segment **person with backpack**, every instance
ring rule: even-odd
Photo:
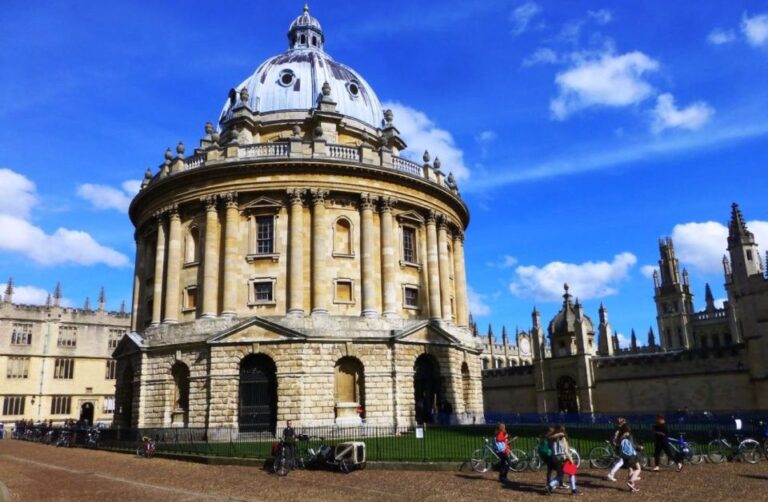
[[[620,448],[621,436],[621,428],[628,422],[622,417],[618,417],[616,423],[616,427],[610,441],[618,458],[611,468],[607,478],[609,481],[616,482],[615,476],[618,471],[624,464],[624,462],[621,456]]]
[[[559,424],[554,427],[554,430],[550,437],[552,441],[552,456],[557,469],[557,475],[555,479],[549,481],[547,488],[547,493],[550,494],[557,486],[563,486],[563,476],[568,473],[571,491],[571,495],[577,496],[583,494],[576,488],[576,465],[571,455],[569,442],[566,430],[563,425]]]
[[[631,436],[629,425],[625,423],[620,430],[621,434],[620,447],[621,457],[625,466],[629,469],[629,478],[626,485],[630,488],[631,492],[640,492],[636,486],[636,482],[639,478],[641,471],[641,467],[637,453],[637,449]]]
[[[548,494],[550,492],[549,486],[552,478],[552,474],[557,472],[558,468],[555,462],[552,449],[552,441],[551,437],[554,433],[554,427],[550,425],[541,437],[540,435],[537,452],[542,461],[547,468],[546,475],[546,482],[545,486]]]
[[[659,471],[660,459],[662,451],[665,452],[670,461],[674,461],[676,463],[677,471],[681,471],[683,466],[682,460],[679,455],[674,452],[670,446],[668,436],[668,432],[664,415],[658,415],[656,418],[656,422],[653,428],[655,441],[654,456],[655,465],[654,466],[653,471]]]
[[[501,461],[499,475],[499,482],[506,483],[511,482],[508,478],[508,473],[510,468],[509,461],[510,448],[509,445],[509,437],[507,433],[505,424],[499,423],[496,429],[494,444],[496,453],[499,457]]]

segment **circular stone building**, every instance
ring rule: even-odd
[[[361,423],[401,425],[436,421],[439,413],[457,423],[482,421],[481,344],[468,330],[468,309],[463,242],[470,215],[451,176],[445,176],[438,159],[417,164],[400,156],[405,146],[390,110],[383,111],[374,90],[357,72],[333,60],[324,50],[325,38],[319,22],[305,10],[288,29],[289,50],[262,63],[256,72],[230,91],[216,127],[208,123],[199,147],[187,157],[182,143],[167,153],[158,173],[147,171],[142,188],[129,207],[136,238],[132,333],[124,338],[114,354],[118,361],[116,423],[128,427],[233,427],[242,430],[273,430],[288,419],[299,425],[348,425]]]

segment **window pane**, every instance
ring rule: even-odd
[[[404,261],[411,263],[415,263],[415,229],[408,227],[403,227],[403,253]]]
[[[254,283],[255,295],[255,300],[258,302],[272,301],[273,296],[272,283],[270,282],[258,282]]]
[[[268,254],[273,253],[274,218],[270,216],[262,216],[256,218],[257,226],[257,254]]]

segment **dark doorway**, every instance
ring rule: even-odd
[[[81,407],[80,417],[80,421],[85,423],[86,426],[92,426],[94,417],[94,405],[90,402],[85,402]]]
[[[275,431],[277,412],[277,393],[276,366],[271,358],[263,354],[248,355],[241,361],[240,374],[239,427],[241,431]]]
[[[414,367],[414,390],[416,419],[417,423],[434,423],[438,412],[438,407],[442,401],[439,364],[433,355],[426,354],[422,354],[416,360]]]
[[[129,428],[132,426],[132,416],[133,400],[134,386],[133,382],[134,378],[134,372],[132,367],[129,363],[125,369],[122,377],[120,381],[120,390],[119,397],[120,401],[118,410],[120,414],[120,419],[119,423],[124,427]]]
[[[568,414],[573,414],[578,413],[577,386],[575,381],[573,378],[566,376],[558,378],[557,385],[558,407],[560,412]]]

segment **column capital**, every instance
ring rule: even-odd
[[[325,189],[310,189],[310,193],[312,200],[313,205],[317,206],[318,205],[324,205],[329,194],[329,190]]]
[[[369,193],[365,192],[360,194],[360,208],[363,210],[371,210],[375,209],[376,200],[377,198]]]
[[[426,219],[427,225],[435,225],[440,220],[442,215],[438,212],[430,209],[431,210],[427,210],[426,217]]]
[[[166,210],[170,219],[180,219],[180,216],[178,204],[172,204],[166,208]]]
[[[238,208],[238,192],[227,192],[220,197],[224,200],[227,208]]]
[[[387,212],[391,212],[398,202],[397,198],[391,197],[381,197],[380,202],[380,210],[382,213]]]
[[[437,213],[436,219],[437,221],[438,228],[443,230],[447,230],[450,222],[447,216],[443,213]]]
[[[461,241],[459,242],[463,243],[465,238],[465,234],[463,230],[457,228],[453,233],[454,240]]]
[[[216,211],[218,202],[219,196],[215,194],[209,196],[201,197],[200,200],[204,205],[207,211]]]
[[[303,205],[303,198],[307,190],[303,188],[287,188],[287,193],[289,200],[290,205]]]

